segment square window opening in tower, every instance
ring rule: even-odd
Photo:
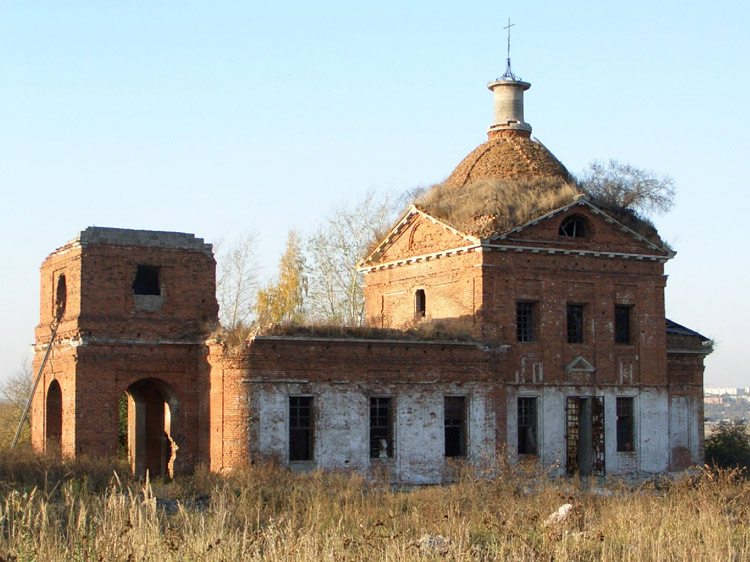
[[[158,266],[146,265],[138,265],[136,275],[132,287],[134,295],[144,295],[157,296],[161,295],[160,278],[160,269]]]

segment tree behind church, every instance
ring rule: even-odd
[[[233,330],[247,325],[251,317],[258,287],[258,273],[259,269],[257,252],[258,242],[258,236],[257,232],[252,231],[243,233],[235,239],[229,241],[223,240],[215,245],[215,253],[217,264],[216,290],[219,307],[219,317],[220,323],[226,330]]]
[[[607,207],[612,207],[622,209],[628,209],[641,215],[647,215],[651,213],[664,213],[670,210],[674,203],[675,191],[673,178],[666,176],[661,176],[652,171],[638,168],[629,164],[610,159],[606,164],[593,160],[580,176],[579,186],[585,191],[597,202]]]
[[[305,273],[305,262],[302,249],[302,242],[300,236],[292,229],[288,234],[285,251],[281,259],[277,278],[271,281],[263,288],[258,291],[254,308],[258,325],[263,326],[283,324],[298,324],[303,322],[305,318],[303,307],[307,284]]]
[[[370,190],[360,202],[350,206],[338,206],[331,209],[317,229],[308,239],[306,243],[309,286],[306,307],[312,320],[330,325],[359,326],[364,323],[365,305],[363,290],[363,274],[357,270],[357,264],[393,222],[395,205],[390,197],[378,195]]]

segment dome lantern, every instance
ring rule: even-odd
[[[488,139],[512,135],[530,137],[532,127],[524,121],[523,92],[531,87],[530,83],[511,78],[505,76],[488,84],[488,88],[494,92],[494,121],[488,130]]]
[[[494,121],[487,131],[489,139],[505,136],[521,136],[529,138],[532,129],[530,125],[524,121],[523,92],[530,88],[531,84],[523,81],[518,77],[514,75],[511,69],[510,44],[510,30],[513,25],[509,17],[508,25],[503,28],[507,30],[507,47],[506,70],[502,77],[488,84],[488,88],[494,93]]]

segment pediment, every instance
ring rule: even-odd
[[[388,233],[368,256],[360,262],[359,267],[365,268],[385,263],[401,261],[407,259],[475,246],[480,242],[477,238],[463,233],[413,206],[409,210]]]
[[[652,256],[662,259],[668,259],[675,255],[673,251],[664,245],[653,227],[648,223],[626,214],[621,217],[617,217],[592,204],[584,197],[580,197],[571,203],[502,233],[493,236],[485,241],[490,245],[503,245],[527,247],[536,247],[569,253],[581,252],[620,255]],[[581,223],[581,230],[565,229],[566,222],[576,219]]]
[[[596,371],[596,368],[588,361],[582,356],[578,356],[564,367],[564,370],[569,373],[592,373]]]

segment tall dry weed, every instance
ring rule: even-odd
[[[506,465],[501,462],[492,467],[494,477],[467,464],[454,466],[453,484],[409,489],[392,488],[385,482],[367,482],[358,474],[314,472],[300,475],[270,464],[250,467],[220,478],[206,471],[167,483],[123,481],[113,475],[106,490],[95,492],[75,478],[63,482],[57,490],[3,488],[0,494],[0,558],[26,560],[316,560],[688,560],[750,560],[750,484],[735,473],[703,471],[676,481],[654,480],[636,486],[621,482],[589,483],[551,478],[535,466]],[[564,504],[570,504],[566,517],[551,524],[548,517]]]

